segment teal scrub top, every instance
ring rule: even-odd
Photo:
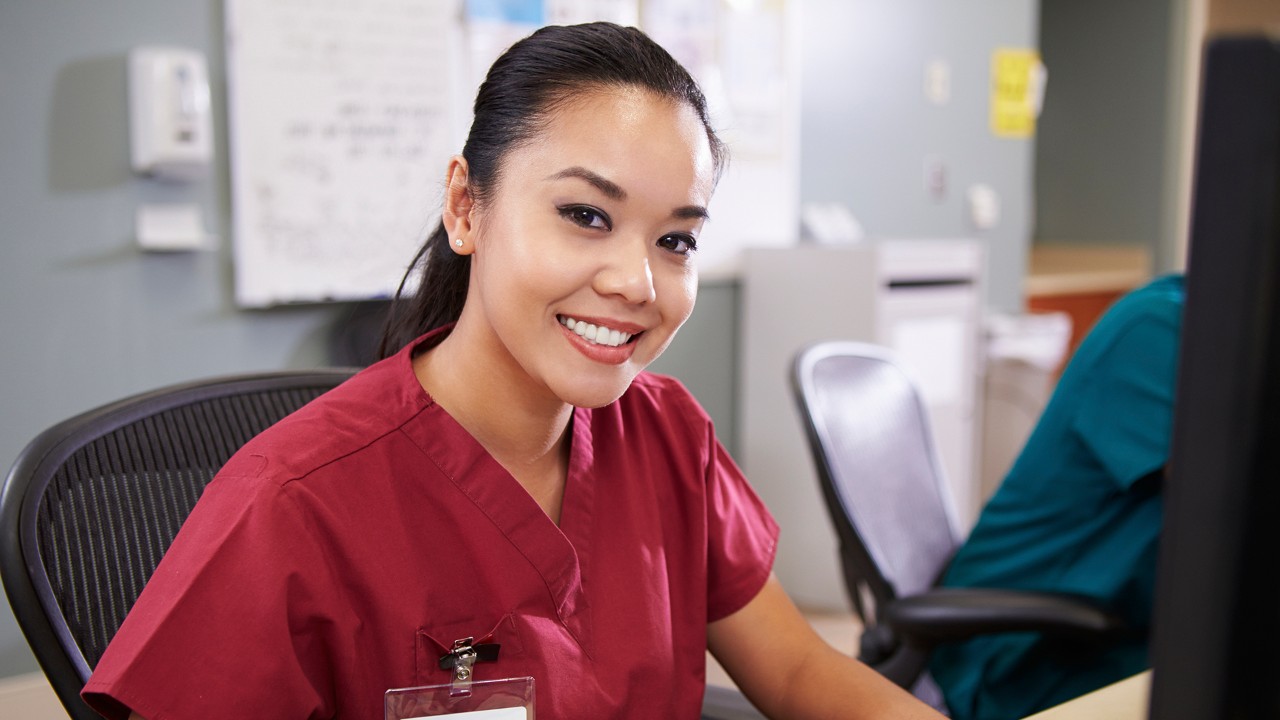
[[[1103,649],[1068,646],[1027,633],[991,636],[938,648],[930,666],[955,720],[1000,720],[1020,718],[1147,669],[1146,629],[1150,626],[1158,538],[1161,525],[1161,474],[1169,453],[1178,348],[1184,292],[1182,276],[1166,276],[1124,296],[1101,317],[1074,354],[1026,445],[949,567],[943,585],[1013,588],[1077,593],[1106,603],[1139,631],[1137,639]]]

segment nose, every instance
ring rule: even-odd
[[[597,274],[595,283],[597,291],[606,295],[616,295],[633,304],[642,304],[652,302],[657,299],[648,255],[649,243],[645,240],[619,242],[612,250],[605,264]]]

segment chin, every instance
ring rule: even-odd
[[[634,379],[636,373],[630,373],[624,378],[601,379],[583,383],[583,378],[568,378],[562,392],[556,394],[568,404],[578,407],[593,409],[603,407],[612,403],[624,394]]]

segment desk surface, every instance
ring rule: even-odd
[[[1151,672],[1147,671],[1031,716],[1024,720],[1146,720],[1151,679]]]
[[[1146,720],[1151,672],[1147,671],[1029,717],[1024,720]],[[857,638],[862,626],[851,613],[813,612],[805,614],[815,630],[835,648],[850,654],[856,653]],[[708,684],[734,688],[732,681],[708,652]]]
[[[1149,671],[1032,716],[1025,720],[1146,720],[1150,682]],[[67,716],[42,674],[33,674],[0,680],[0,707],[7,712],[15,712],[15,716],[43,720],[64,720]],[[857,628],[857,622],[851,618],[838,616],[819,616],[818,626],[837,640],[847,642],[848,630]],[[732,683],[716,665],[716,673],[709,672],[709,680],[724,687],[732,687]]]

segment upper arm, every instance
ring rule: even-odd
[[[1171,434],[1177,363],[1178,328],[1174,321],[1162,316],[1152,315],[1135,318],[1129,327],[1117,336],[1091,369],[1072,429],[1120,487],[1128,488],[1141,478],[1159,469],[1167,460]]]
[[[297,618],[323,616],[327,595],[312,591],[329,583],[328,568],[305,513],[275,488],[243,478],[221,477],[209,485],[102,656],[81,695],[90,706],[123,718],[125,709],[151,717],[190,714],[182,708],[200,708],[199,695],[218,696],[230,707],[253,707],[268,715],[331,707],[331,689],[321,667],[329,658],[311,650],[316,633],[296,634]],[[188,680],[195,685],[167,682],[176,667],[198,667],[201,671]],[[247,675],[235,671],[243,664],[245,647],[256,651],[255,672]]]
[[[708,625],[708,648],[737,684],[752,701],[762,708],[774,707],[786,685],[785,679],[779,677],[782,668],[798,666],[808,648],[823,642],[811,628],[783,590],[775,575],[770,577],[760,592],[740,610]]]

